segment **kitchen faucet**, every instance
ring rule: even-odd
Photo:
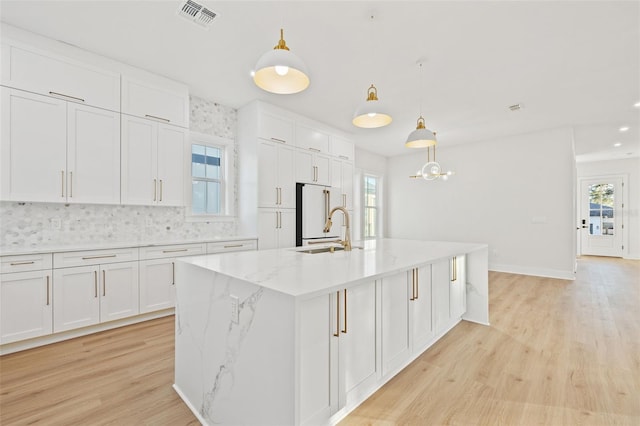
[[[328,233],[330,230],[332,225],[332,221],[331,219],[333,214],[337,209],[343,212],[345,219],[345,224],[346,228],[345,233],[345,240],[339,242],[344,248],[345,251],[351,251],[352,247],[351,248],[350,228],[350,224],[348,211],[343,207],[339,206],[333,208],[328,215],[328,216],[323,232]]]

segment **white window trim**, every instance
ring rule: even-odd
[[[224,138],[191,131],[189,135],[189,142],[185,148],[187,152],[186,158],[188,159],[187,167],[185,167],[186,196],[185,219],[188,222],[222,222],[233,221],[236,219],[234,209],[236,182],[236,176],[234,156],[235,140]],[[192,144],[196,144],[223,148],[223,154],[223,195],[222,206],[223,214],[194,214],[192,206],[192,161]]]

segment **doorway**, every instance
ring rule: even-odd
[[[623,257],[623,233],[624,229],[623,216],[623,189],[624,181],[622,176],[612,176],[614,177],[586,178],[580,180],[580,198],[579,202],[580,208],[579,228],[580,236],[580,254],[602,256]]]

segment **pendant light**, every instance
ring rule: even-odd
[[[381,102],[378,98],[377,88],[372,83],[367,92],[367,96],[364,102],[362,103],[356,108],[352,122],[356,127],[365,128],[377,128],[385,126],[392,122],[392,118],[388,113],[384,103]],[[375,57],[372,44],[371,58]],[[372,24],[373,22],[374,16],[373,13],[370,17]]]
[[[427,162],[423,165],[421,169],[417,171],[415,175],[409,177],[416,179],[421,177],[426,180],[429,181],[441,179],[446,181],[451,176],[456,173],[452,171],[443,171],[441,166],[436,160],[436,145],[434,145],[427,147]],[[431,149],[433,149],[433,161],[431,161],[430,154]],[[434,134],[435,137],[435,131]]]
[[[422,115],[422,95],[424,91],[424,79],[422,71],[422,62],[419,61],[418,64],[420,68],[421,79],[420,102],[420,116],[417,121],[417,125],[416,129],[410,133],[404,145],[409,148],[427,148],[431,146],[435,146],[437,142],[434,132],[426,128],[425,121]],[[435,150],[434,152],[434,158],[435,156]]]
[[[289,50],[283,37],[283,29],[280,29],[280,39],[277,45],[271,50],[262,55],[256,63],[253,79],[256,85],[266,91],[277,94],[292,94],[300,92],[304,90],[308,87],[310,82],[305,63]]]
[[[355,126],[363,128],[376,128],[388,125],[392,121],[392,117],[385,112],[384,104],[377,98],[377,89],[372,83],[368,90],[367,98],[364,103],[360,104],[356,110],[352,122]]]

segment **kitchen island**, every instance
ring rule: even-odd
[[[336,423],[462,320],[488,325],[488,249],[486,244],[385,239],[354,244],[353,251],[322,251],[304,247],[191,257],[176,263],[175,390],[203,424],[287,425]]]

